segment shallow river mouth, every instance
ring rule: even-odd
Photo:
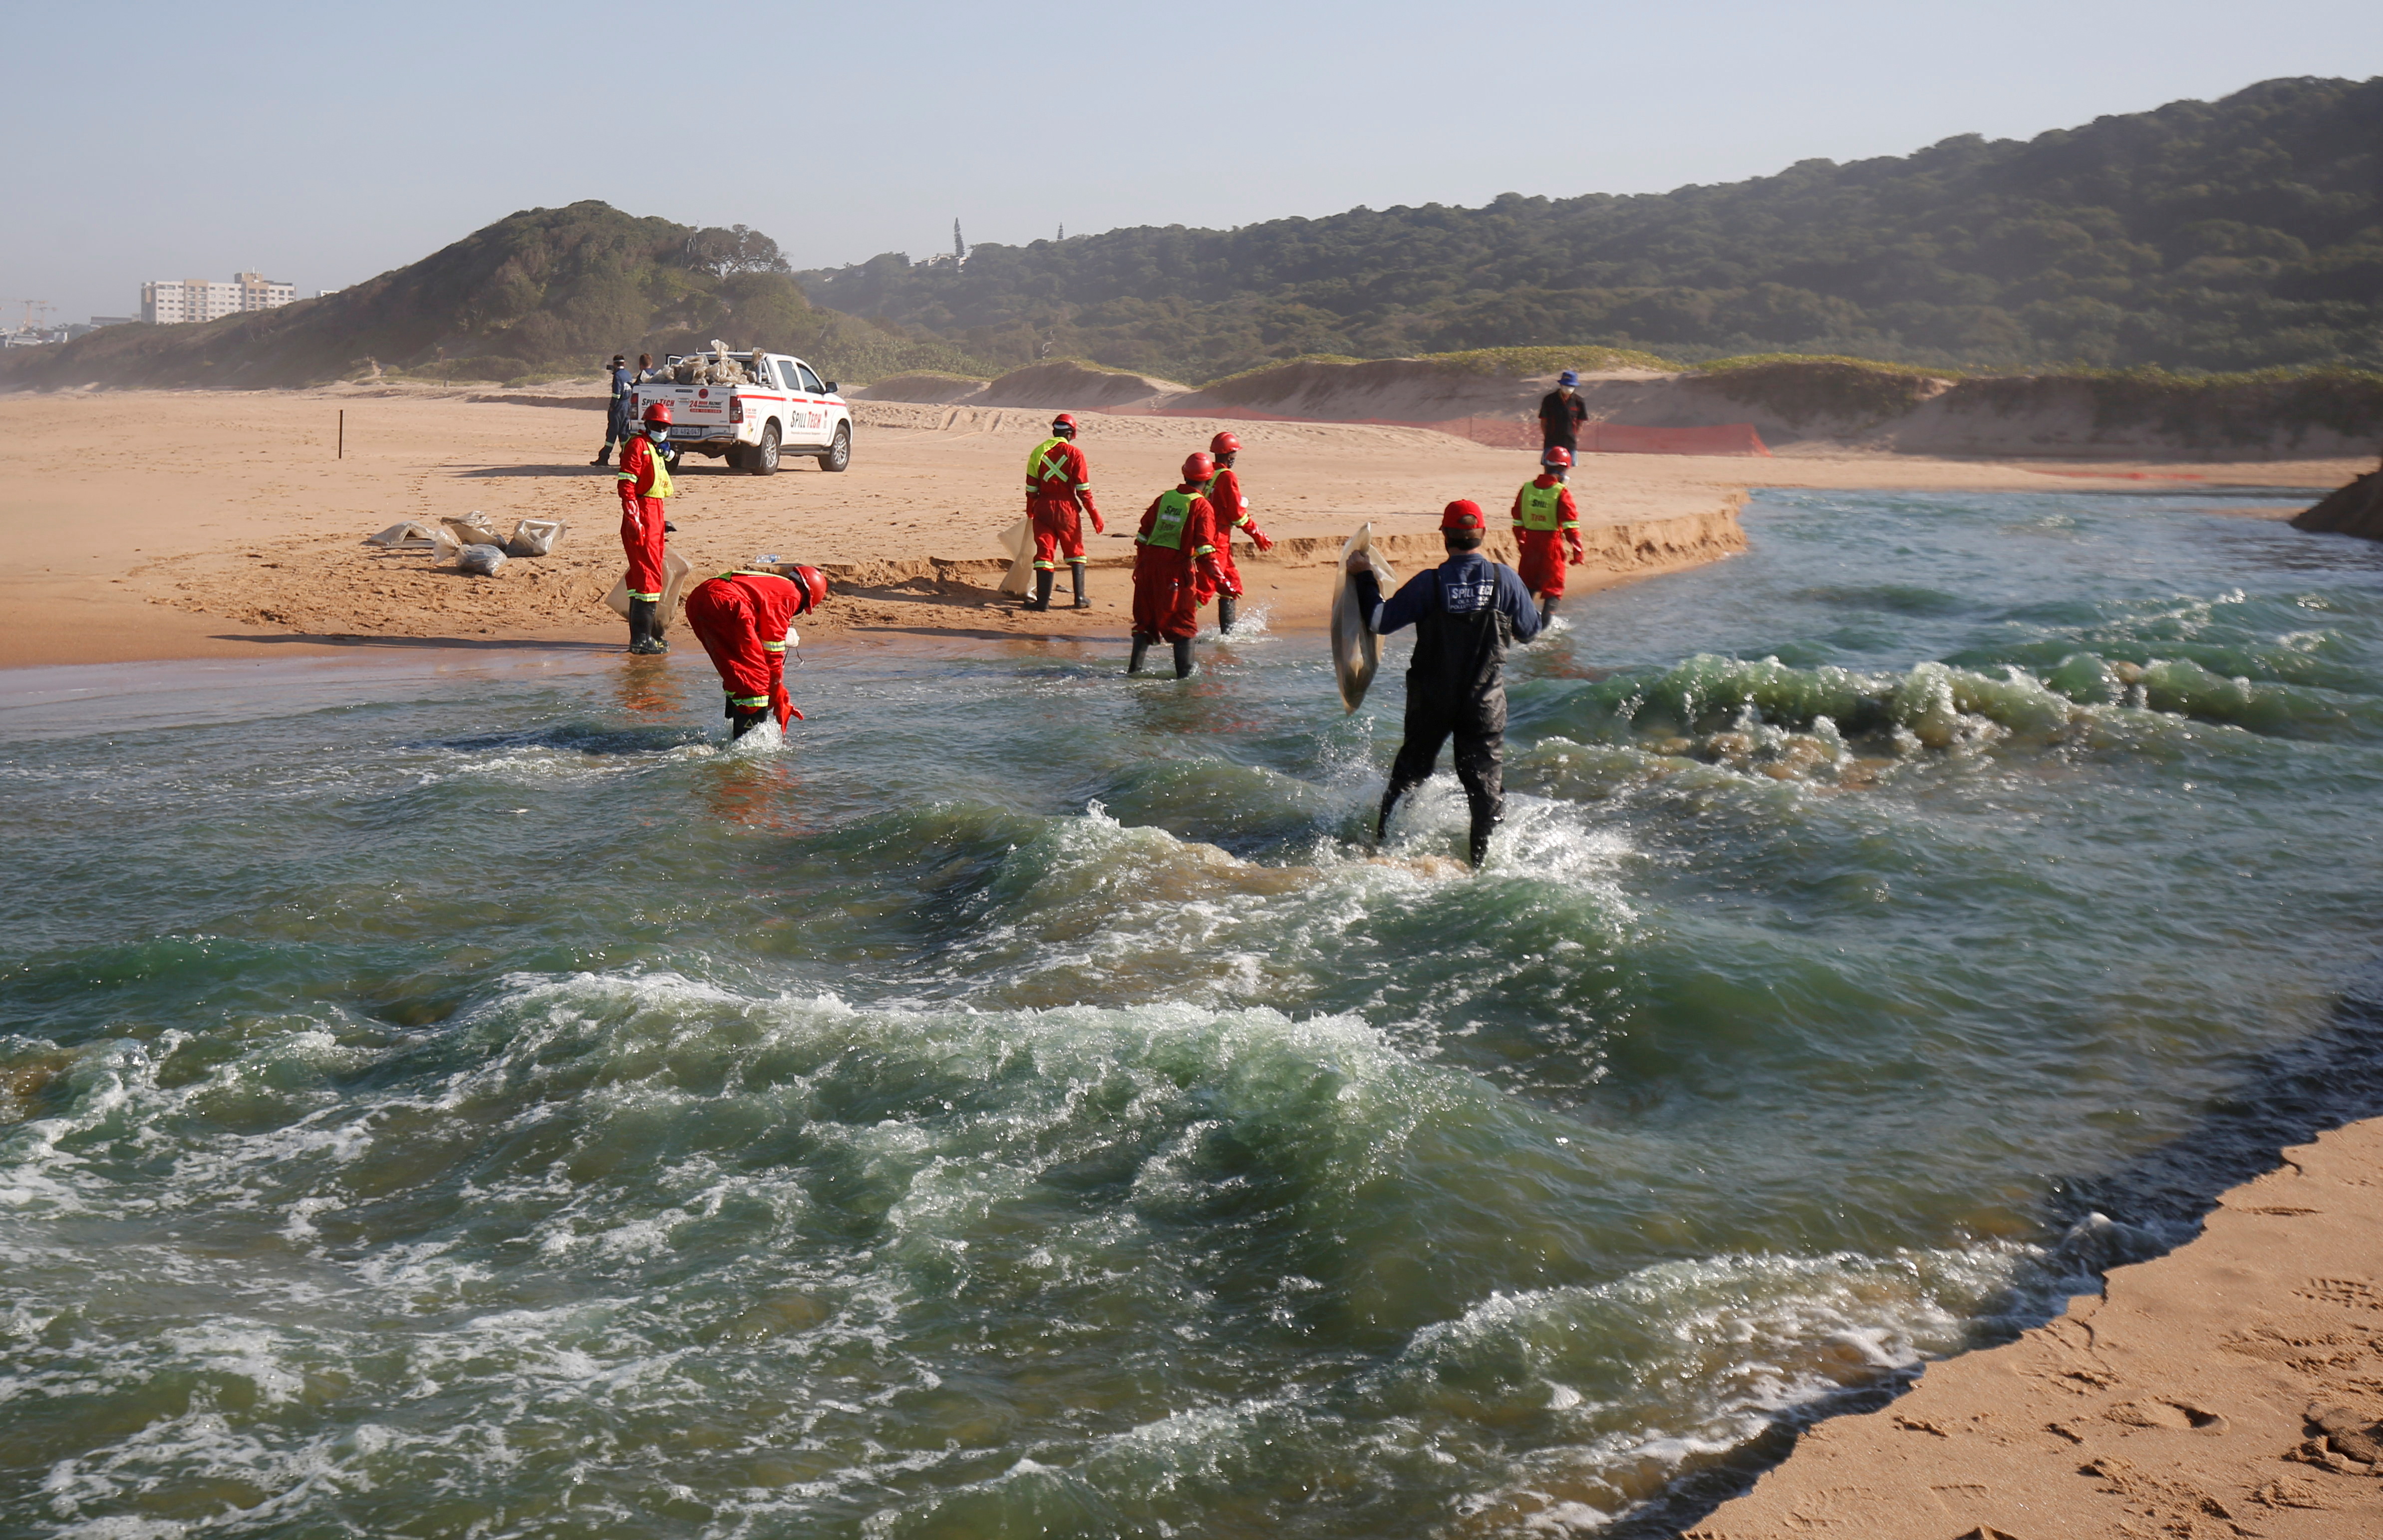
[[[1798,1421],[2046,1314],[2086,1271],[2182,1233],[2107,1180],[2195,1127],[2269,1055],[2323,1029],[2346,974],[2376,951],[2383,749],[2383,548],[2293,533],[2243,497],[1762,495],[1747,511],[1750,555],[1587,599],[1515,666],[1510,820],[1480,876],[1462,870],[1463,799],[1443,776],[1372,853],[1364,838],[1398,730],[1403,638],[1365,710],[1343,717],[1315,638],[1237,637],[1194,682],[1123,679],[1120,646],[988,644],[980,654],[822,650],[792,681],[812,720],[786,744],[721,752],[715,686],[684,634],[672,659],[43,671],[0,693],[7,881],[0,904],[0,1535],[1471,1536],[1630,1533],[1725,1482]]]

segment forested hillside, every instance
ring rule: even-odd
[[[589,202],[512,214],[417,262],[324,297],[201,325],[112,326],[60,347],[12,350],[0,362],[0,384],[47,387],[82,384],[272,387],[376,374],[504,382],[556,374],[595,375],[612,352],[665,351],[706,346],[712,338],[801,353],[831,374],[860,379],[909,368],[968,368],[970,361],[947,344],[907,337],[897,328],[810,307],[772,239],[745,228],[698,229]]]
[[[2153,365],[2218,370],[2383,361],[2383,79],[2268,80],[2215,103],[2185,102],[2018,142],[1957,137],[1906,157],[1798,163],[1774,177],[1646,196],[1503,197],[1477,210],[1430,205],[1274,221],[1230,230],[1143,228],[1019,247],[979,245],[963,266],[911,265],[900,254],[800,276],[816,303],[928,329],[995,366],[1068,354],[1195,382],[1300,353],[1379,357],[1487,347],[1600,342],[1693,360],[1769,351],[1842,353],[1928,364],[1998,368]]]

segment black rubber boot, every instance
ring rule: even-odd
[[[1154,638],[1142,634],[1135,634],[1133,637],[1128,670],[1129,674],[1138,673],[1142,671],[1148,650]]]
[[[629,600],[632,640],[628,651],[637,655],[657,655],[667,651],[668,644],[661,636],[658,600],[633,598]]]
[[[1557,596],[1543,596],[1538,606],[1540,625],[1544,628],[1555,613],[1560,600]]]
[[[726,712],[731,724],[731,742],[738,739],[760,725],[771,715],[766,708],[743,709],[731,706]]]
[[[1024,602],[1023,609],[1035,611],[1048,611],[1056,574],[1050,569],[1038,569],[1035,573],[1035,596]]]
[[[1192,649],[1193,645],[1191,639],[1175,640],[1172,645],[1176,676],[1179,680],[1189,677],[1193,672]]]
[[[1237,600],[1232,595],[1220,593],[1217,601],[1217,620],[1219,635],[1230,634],[1237,616]]]
[[[1475,818],[1472,822],[1469,845],[1470,864],[1474,870],[1478,871],[1484,864],[1491,834],[1497,825],[1497,820]]]
[[[1093,608],[1087,591],[1086,563],[1080,561],[1070,563],[1074,596],[1074,608],[1080,610]]]
[[[589,462],[594,466],[604,466],[609,464],[611,455],[612,451],[612,445],[609,440],[599,451],[599,455]]]

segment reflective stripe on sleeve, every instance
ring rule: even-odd
[[[781,653],[786,650],[787,644],[784,640],[776,642],[764,642],[762,645],[765,650]]]

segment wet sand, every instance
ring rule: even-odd
[[[1932,1365],[1913,1390],[1875,1413],[1830,1420],[1806,1434],[1788,1460],[1687,1533],[1691,1540],[1806,1540],[1816,1535],[1881,1540],[2096,1540],[2117,1536],[2265,1536],[2274,1540],[2372,1540],[2383,1522],[2383,1119],[2341,1127],[2286,1152],[2286,1164],[2222,1196],[2198,1239],[2153,1262],[2111,1270],[2102,1295],[2079,1297],[2063,1316],[2006,1346]]]
[[[0,517],[0,538],[19,558],[1,573],[0,666],[291,653],[369,647],[541,647],[618,644],[624,630],[599,600],[622,571],[611,472],[586,464],[601,438],[601,413],[420,388],[296,392],[105,392],[0,396],[0,420],[24,466]],[[1031,616],[996,596],[1003,529],[1019,518],[1023,462],[1050,413],[861,403],[853,468],[833,475],[803,460],[763,478],[694,459],[672,510],[677,548],[702,573],[772,553],[829,568],[836,598],[806,630],[851,638],[1122,635],[1129,607],[1127,539],[1093,539],[1094,609]],[[1241,548],[1251,598],[1280,628],[1319,625],[1334,585],[1329,555],[1359,521],[1428,549],[1440,506],[1457,496],[1479,499],[1497,524],[1534,458],[1426,431],[1347,425],[1249,424],[1085,415],[1082,439],[1112,530],[1128,530],[1186,454],[1229,425],[1246,444],[1240,466],[1258,522],[1286,548],[1270,560]],[[2333,486],[2365,466],[2342,462],[2068,467],[1804,453],[1774,459],[1594,456],[1574,477],[1600,556],[1574,591],[1721,558],[1739,548],[1733,508],[1748,487],[2035,489],[2062,485],[2125,485],[2128,473],[2222,483]],[[563,518],[574,527],[553,558],[515,561],[489,579],[363,546],[363,536],[406,518],[428,523],[478,510],[507,532],[520,516]],[[340,412],[346,412],[346,453],[336,457]]]

